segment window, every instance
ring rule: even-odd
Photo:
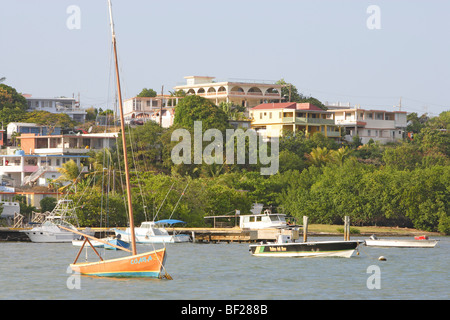
[[[272,119],[272,112],[269,112],[269,119]]]
[[[260,119],[262,119],[262,112],[260,112]]]
[[[371,130],[367,130],[368,133],[366,134],[369,136],[371,136]]]

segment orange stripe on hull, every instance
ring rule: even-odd
[[[146,277],[159,278],[164,264],[165,257],[165,249],[166,248],[141,254],[114,259],[89,263],[79,263],[70,265],[72,270],[81,274],[88,275],[110,277]]]

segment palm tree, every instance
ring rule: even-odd
[[[330,157],[330,155],[329,151],[326,147],[322,148],[318,147],[314,149],[308,154],[306,154],[307,161],[312,165],[320,167],[326,164]]]
[[[346,157],[350,155],[351,151],[347,146],[341,148],[337,150],[332,150],[330,153],[330,157],[332,161],[342,166]]]
[[[81,168],[79,167],[78,166],[74,160],[71,160],[61,165],[63,166],[62,167],[57,169],[61,176],[54,180],[54,182],[58,182],[62,181],[65,182],[69,182],[68,184],[60,188],[59,187],[59,191],[63,191],[68,189],[70,187],[74,186],[76,192],[76,186],[79,181],[81,181]]]

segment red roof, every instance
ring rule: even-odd
[[[258,109],[273,109],[286,108],[290,108],[295,109],[296,103],[294,102],[288,102],[286,103],[267,103],[258,105],[252,108],[251,109],[251,110]]]
[[[264,109],[295,109],[299,110],[320,111],[324,111],[324,110],[310,103],[303,103],[288,102],[284,103],[267,103],[258,105],[252,108],[251,109],[251,110]]]
[[[296,108],[296,109],[301,110],[319,111],[324,111],[324,110],[310,103],[297,103]]]

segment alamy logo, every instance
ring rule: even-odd
[[[79,6],[75,5],[71,5],[67,7],[66,12],[66,13],[71,15],[66,19],[66,25],[69,30],[80,29],[81,29],[81,11]]]
[[[366,273],[371,274],[368,278],[366,282],[367,288],[371,290],[376,289],[381,289],[381,270],[379,266],[375,265],[370,265],[367,269]]]
[[[219,129],[209,129],[202,133],[202,121],[194,121],[194,128],[193,151],[192,148],[192,141],[190,132],[185,129],[176,129],[172,134],[171,141],[181,141],[171,150],[171,158],[174,164],[202,164],[203,160],[206,164],[223,164],[224,160],[224,142],[225,144],[225,158],[227,164],[246,164],[246,144],[248,147],[248,164],[257,164],[259,158],[259,163],[269,167],[262,167],[260,171],[262,175],[272,175],[278,173],[279,161],[279,142],[278,138],[270,138],[270,156],[268,144],[264,138],[251,129],[244,132],[242,129],[227,129],[225,142],[222,133]],[[212,142],[203,149],[203,142],[211,142]],[[245,142],[248,138],[248,144]]]
[[[371,15],[367,18],[366,23],[367,28],[371,30],[377,29],[381,29],[381,11],[379,6],[377,5],[371,5],[367,8],[366,12]]]

